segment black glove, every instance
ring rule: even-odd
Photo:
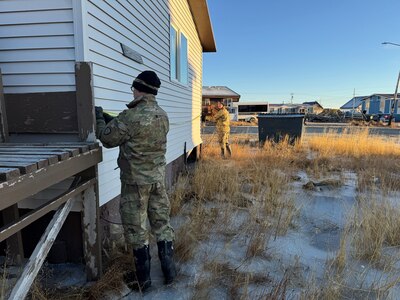
[[[101,119],[103,119],[104,121],[103,112],[103,108],[100,106],[95,106],[95,112],[96,120]]]
[[[106,125],[107,124],[115,118],[116,117],[112,116],[109,114],[105,112],[103,112],[103,117],[105,121]]]

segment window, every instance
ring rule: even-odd
[[[170,28],[170,76],[172,80],[178,81],[186,85],[188,82],[188,43],[187,39],[184,34],[171,25]]]
[[[239,105],[238,110],[239,112],[254,113],[264,112],[268,112],[268,105]]]

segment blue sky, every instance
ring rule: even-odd
[[[367,95],[375,93],[394,93],[395,87],[400,66],[400,47],[380,44],[385,41],[400,43],[400,0],[225,0],[207,0],[217,47],[217,53],[204,53],[203,70],[203,85],[220,85],[227,86],[241,95],[241,101],[267,101],[274,103],[289,102],[293,92],[293,103],[318,100],[325,107],[337,108],[352,98],[354,88],[357,95]]]

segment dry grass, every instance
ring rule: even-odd
[[[309,138],[306,144],[297,143],[293,146],[286,140],[278,144],[266,143],[260,148],[257,144],[248,142],[254,137],[244,137],[233,140],[232,146],[234,155],[231,160],[220,160],[218,147],[213,136],[204,143],[203,160],[196,169],[192,182],[194,193],[197,198],[205,202],[210,201],[224,203],[225,218],[232,217],[233,207],[238,206],[247,209],[249,215],[247,225],[241,229],[247,237],[246,259],[264,255],[270,239],[279,235],[284,235],[295,226],[295,222],[299,209],[293,200],[288,197],[289,183],[297,172],[304,171],[322,180],[313,183],[313,187],[320,187],[340,188],[344,182],[342,171],[352,171],[358,174],[358,192],[377,191],[387,195],[391,192],[400,190],[398,174],[400,147],[391,141],[368,135],[364,129],[347,135],[327,134],[323,136]],[[309,284],[301,295],[301,299],[340,299],[357,295],[386,295],[388,290],[397,281],[393,278],[385,283],[364,284],[359,287],[351,287],[344,281],[343,274],[349,271],[348,264],[351,257],[349,250],[356,259],[362,259],[372,263],[378,260],[384,270],[389,271],[389,264],[394,262],[381,259],[384,247],[400,245],[400,217],[396,209],[391,209],[392,205],[367,201],[356,210],[358,214],[351,217],[351,225],[343,231],[339,249],[334,258],[327,261],[326,276],[323,282]],[[253,283],[252,277],[242,273],[233,275],[233,282],[241,282],[240,294],[246,299],[248,285]],[[231,283],[230,290],[237,292],[236,285]],[[264,299],[268,293],[266,289],[262,297],[255,297]],[[332,179],[332,171],[338,176]],[[290,281],[284,283],[285,290]],[[247,195],[243,201],[243,194]]]
[[[353,218],[354,238],[353,242],[354,244],[354,253],[355,257],[372,262],[378,262],[382,256],[382,251],[384,246],[400,246],[400,207],[395,203],[390,203],[387,199],[371,195],[358,198],[358,205],[355,210]]]
[[[391,157],[400,155],[400,148],[395,146],[393,142],[383,137],[368,134],[368,129],[362,129],[360,130],[354,129],[344,134],[333,134],[328,133],[324,135],[315,136],[309,137],[308,142],[310,149],[318,151],[320,156],[330,158],[334,156],[342,156],[356,158],[360,158],[368,156],[386,156]]]
[[[181,174],[178,178],[176,183],[175,184],[172,192],[169,197],[171,208],[171,217],[178,215],[182,207],[187,199],[189,195],[189,190],[188,188],[189,180],[188,176],[184,175]]]
[[[218,238],[219,246],[211,250],[201,263],[192,287],[194,291],[193,299],[208,299],[214,296],[213,289],[222,289],[231,299],[285,299],[289,297],[288,291],[296,288],[296,275],[302,285],[298,295],[300,299],[362,299],[366,295],[373,295],[384,299],[390,289],[398,283],[400,278],[392,266],[400,260],[387,254],[387,248],[400,246],[400,208],[388,201],[386,196],[400,189],[398,171],[399,167],[400,147],[393,142],[369,136],[363,130],[345,135],[328,134],[309,138],[307,143],[298,143],[291,145],[287,139],[277,144],[268,141],[261,147],[254,141],[254,136],[232,136],[233,157],[226,160],[220,159],[220,150],[215,136],[206,137],[203,146],[203,158],[195,167],[190,175],[180,177],[171,194],[171,215],[181,220],[176,230],[175,253],[178,264],[199,260],[196,255],[201,243],[209,243]],[[349,215],[349,223],[342,233],[339,250],[326,262],[324,278],[307,280],[300,267],[296,268],[296,272],[286,272],[277,276],[270,276],[269,271],[254,273],[242,267],[246,262],[275,259],[269,247],[270,242],[296,229],[298,215],[301,209],[292,192],[291,183],[300,171],[313,178],[311,194],[319,187],[329,186],[333,189],[340,189],[346,183],[341,171],[350,171],[357,174],[358,198],[354,213]],[[131,257],[120,256],[112,261],[103,278],[84,295],[98,300],[111,291],[118,292],[121,288],[123,272],[132,267]],[[354,260],[378,268],[389,275],[387,279],[370,283],[366,281],[367,273],[359,274],[351,267]],[[228,259],[232,245],[242,245],[243,249],[233,249],[242,253],[242,260],[232,265],[232,258]],[[382,195],[382,197],[366,197],[365,193]]]
[[[195,200],[193,203],[193,209],[188,216],[188,221],[178,229],[176,233],[175,245],[174,246],[177,260],[181,262],[185,262],[193,258],[195,249],[196,249],[198,243],[207,237],[207,232],[209,212],[204,206],[201,201]]]
[[[107,293],[114,292],[118,294],[122,287],[123,283],[123,277],[125,272],[134,270],[134,267],[132,255],[123,253],[115,253],[112,260],[108,264],[108,266],[100,280],[99,280],[89,289],[88,294],[88,299],[101,299],[105,297]]]

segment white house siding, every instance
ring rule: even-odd
[[[201,143],[200,134],[200,126],[202,74],[202,49],[187,1],[183,0],[150,0],[146,1],[138,0],[120,0],[116,1],[90,0],[87,4],[87,18],[88,28],[87,32],[88,56],[84,60],[93,62],[93,77],[95,103],[102,106],[107,111],[119,112],[126,108],[126,104],[132,100],[132,94],[130,88],[133,79],[142,71],[149,69],[154,70],[158,75],[162,82],[157,98],[160,105],[165,109],[169,116],[171,125],[168,136],[167,163],[171,162],[183,154],[185,142],[187,151]],[[188,38],[189,84],[185,86],[170,80],[169,52],[169,39],[170,17],[174,25]],[[103,204],[117,196],[120,192],[119,171],[116,164],[118,149],[103,150],[103,161],[99,166],[100,194],[100,203]],[[120,43],[124,44],[139,53],[143,59],[143,64],[138,63],[122,55]]]
[[[75,91],[74,65],[75,61],[73,15],[72,0],[0,0],[0,65],[3,75],[4,93],[21,93],[67,91]]]

